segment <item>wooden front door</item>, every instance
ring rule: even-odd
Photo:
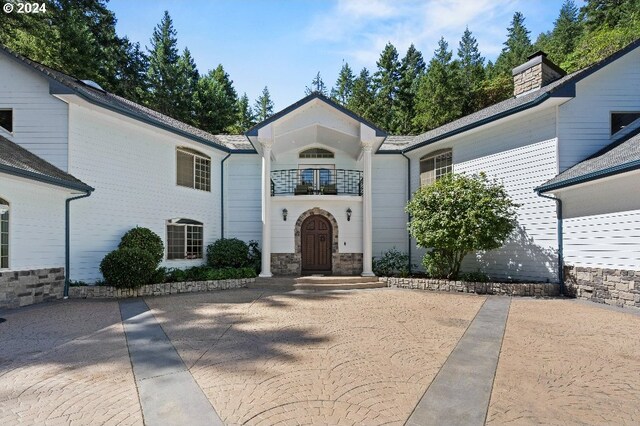
[[[304,220],[301,229],[301,248],[302,274],[326,274],[331,273],[332,239],[332,228],[330,222],[324,216],[314,215]]]

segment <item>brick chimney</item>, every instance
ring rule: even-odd
[[[549,60],[546,53],[539,51],[529,56],[527,62],[513,69],[512,73],[514,81],[514,96],[518,96],[538,89],[566,75],[566,72]]]

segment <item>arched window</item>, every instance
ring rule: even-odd
[[[2,198],[0,198],[0,269],[9,268],[9,202]]]
[[[441,177],[452,172],[452,149],[443,149],[428,154],[420,159],[420,185],[425,186],[430,185]]]
[[[203,258],[203,223],[190,219],[178,218],[167,221],[167,260],[184,259],[199,259]]]
[[[211,183],[211,161],[209,156],[192,149],[183,147],[177,148],[177,185],[183,186],[206,191],[210,191]]]
[[[328,150],[320,148],[310,148],[299,153],[299,158],[314,159],[323,158],[334,158],[334,153]]]

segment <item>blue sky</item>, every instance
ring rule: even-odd
[[[506,29],[515,10],[523,13],[533,41],[540,32],[550,30],[563,0],[278,0],[172,0],[111,0],[108,7],[116,13],[118,33],[147,47],[154,27],[162,17],[164,10],[168,10],[178,33],[179,48],[189,47],[202,74],[221,63],[230,75],[239,94],[246,92],[253,102],[265,85],[269,87],[277,111],[304,96],[304,89],[319,70],[329,88],[334,83],[343,61],[348,62],[356,73],[364,66],[373,71],[381,50],[388,41],[392,42],[403,56],[409,44],[414,43],[428,62],[440,36],[444,36],[454,50],[467,24],[477,38],[482,55],[492,60],[499,54],[506,36]]]

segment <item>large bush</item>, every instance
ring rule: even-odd
[[[444,176],[431,185],[420,188],[407,205],[406,210],[412,217],[409,227],[410,234],[416,239],[418,246],[431,249],[424,257],[423,263],[432,276],[457,279],[464,256],[470,252],[495,249],[502,246],[515,227],[516,211],[517,205],[512,202],[501,184],[494,180],[489,180],[483,172],[477,175],[451,174]]]
[[[399,275],[402,277],[408,276],[409,272],[409,258],[408,254],[398,251],[395,247],[385,252],[381,257],[373,259],[373,272],[378,276],[388,276]]]
[[[118,247],[119,248],[136,248],[144,250],[150,253],[155,261],[157,266],[162,260],[164,256],[164,246],[161,238],[148,228],[136,227],[124,234]]]
[[[207,248],[207,264],[212,267],[217,268],[238,268],[247,266],[249,255],[249,247],[244,241],[234,238],[228,239],[222,238],[209,245]]]
[[[152,279],[156,270],[157,263],[152,254],[145,250],[138,248],[132,248],[124,247],[111,252],[105,256],[100,265],[100,270],[107,284],[119,288],[135,288],[149,283]]]

